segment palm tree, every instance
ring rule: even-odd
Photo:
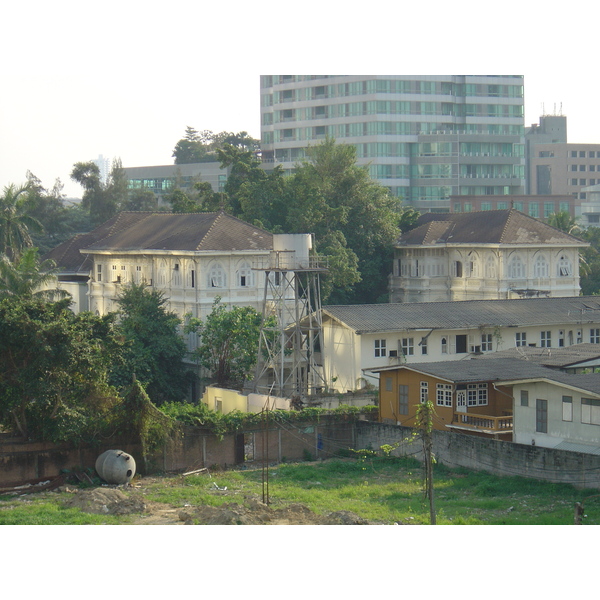
[[[6,256],[0,256],[0,300],[6,298],[19,298],[28,297],[51,301],[57,298],[64,298],[69,296],[68,292],[57,288],[53,289],[43,289],[57,280],[56,274],[58,270],[53,260],[38,261],[38,248],[27,248],[21,255],[18,261],[13,262]]]
[[[29,186],[17,187],[13,184],[4,188],[3,194],[0,198],[0,252],[8,257],[10,261],[18,260],[24,249],[33,246],[29,231],[41,232],[44,228],[39,221],[26,213],[26,203]]]
[[[568,234],[576,236],[581,231],[576,218],[571,217],[568,211],[561,211],[551,214],[547,219],[547,224]]]

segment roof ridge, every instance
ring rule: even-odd
[[[501,234],[499,238],[499,243],[503,243],[505,238],[509,223],[512,219],[515,210],[516,209],[512,208],[508,210],[508,214],[506,219],[505,219],[503,228]]]
[[[209,235],[215,227],[217,222],[224,213],[224,211],[221,211],[217,213],[209,213],[217,216],[214,217],[214,218],[212,223],[206,232],[199,244],[197,245],[196,250],[199,251],[201,247],[206,240]]]

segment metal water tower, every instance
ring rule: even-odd
[[[273,234],[273,248],[268,258],[253,265],[253,270],[264,272],[263,322],[261,330],[256,371],[254,382],[254,391],[289,398],[301,398],[316,391],[325,384],[320,355],[322,335],[320,284],[320,275],[328,271],[325,257],[311,256],[312,234]]]

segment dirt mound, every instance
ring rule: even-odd
[[[106,488],[102,487],[88,490],[81,490],[74,494],[66,503],[67,506],[78,508],[85,512],[97,514],[125,515],[144,512],[146,509],[146,503],[136,495],[126,495],[121,490],[114,488]]]
[[[325,516],[315,514],[307,506],[300,504],[291,504],[283,508],[273,510],[268,506],[260,502],[256,501],[247,506],[243,506],[234,503],[226,504],[220,507],[204,506],[185,508],[179,512],[179,519],[187,524],[219,525],[349,525],[368,524],[368,521],[352,513],[345,511],[335,512]]]
[[[66,506],[78,508],[82,511],[95,514],[118,515],[131,515],[133,524],[175,525],[189,524],[212,525],[367,525],[371,523],[355,514],[347,511],[339,511],[324,515],[315,514],[305,505],[296,503],[274,509],[262,502],[256,496],[244,496],[244,505],[236,503],[227,503],[218,507],[206,505],[190,506],[180,508],[160,503],[146,501],[142,495],[144,490],[127,487],[104,487],[82,490],[75,488],[62,488],[73,496],[66,501]]]

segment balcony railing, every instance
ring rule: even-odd
[[[459,427],[487,433],[508,433],[513,431],[513,415],[498,416],[480,415],[472,413],[454,413],[452,424]]]

